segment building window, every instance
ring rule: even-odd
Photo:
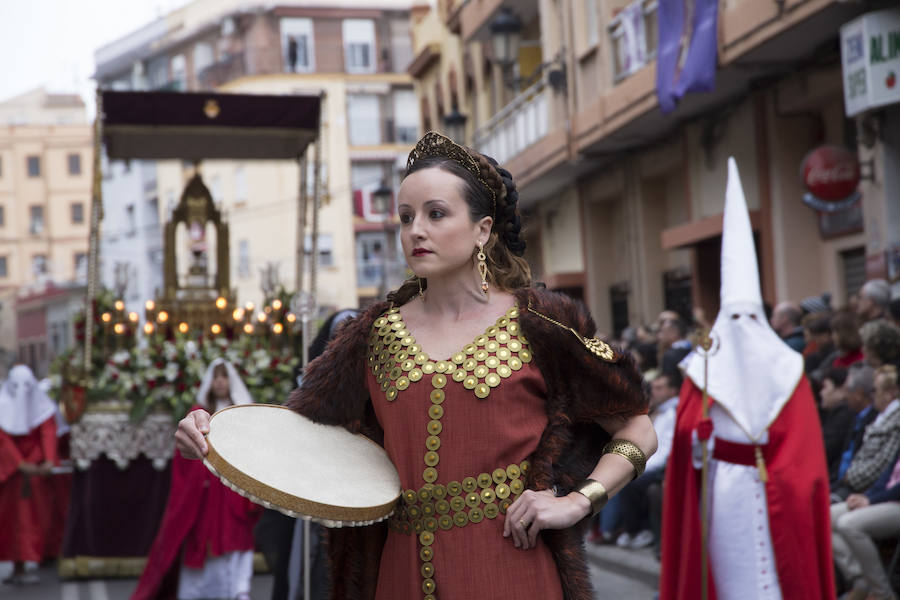
[[[363,19],[344,19],[342,27],[345,65],[347,73],[375,73],[375,32],[374,21]]]
[[[380,110],[378,96],[369,94],[347,94],[347,106],[349,125],[349,140],[351,146],[366,145],[377,145],[382,143]]]
[[[248,198],[247,180],[246,171],[243,166],[237,166],[234,171],[234,199],[235,203],[245,203]]]
[[[0,256],[0,278],[8,278],[8,260],[7,256]]]
[[[196,79],[200,79],[203,71],[214,63],[214,59],[213,48],[209,43],[202,42],[195,44],[193,51],[193,67]]]
[[[250,277],[250,265],[249,244],[249,240],[239,240],[238,265],[238,275],[242,278]]]
[[[74,271],[77,279],[82,270],[85,275],[86,273],[87,254],[83,252],[76,252],[73,256],[73,261]]]
[[[71,175],[81,175],[81,158],[80,154],[73,153],[68,155],[68,173]]]
[[[610,297],[610,304],[612,325],[615,337],[618,339],[622,332],[629,324],[629,310],[628,306],[629,288],[627,283],[612,284],[609,289]]]
[[[314,62],[313,23],[311,19],[305,18],[283,18],[280,22],[283,63],[285,72],[311,72],[315,70]]]
[[[29,233],[33,235],[38,235],[42,233],[44,229],[44,215],[43,206],[34,205],[30,207],[30,216]]]
[[[80,224],[84,223],[84,207],[83,203],[71,203],[71,220],[73,224]]]
[[[32,255],[32,272],[35,277],[41,276],[47,274],[47,256],[42,254]]]
[[[27,160],[27,173],[29,177],[41,177],[41,162],[39,156],[28,156],[26,160]]]
[[[419,118],[418,107],[414,91],[410,90],[399,90],[394,92],[393,100],[394,102],[393,112],[394,118],[394,142],[402,144],[406,143],[413,144],[418,140],[418,126]]]
[[[126,207],[126,236],[132,237],[136,235],[136,225],[135,208],[133,204]]]
[[[640,69],[656,56],[657,46],[657,0],[633,0],[614,18],[609,26],[609,35],[613,52],[614,81],[617,82],[631,75]]]
[[[170,81],[167,87],[168,89],[176,91],[182,91],[186,89],[186,61],[184,55],[180,54],[172,57],[170,64]]]
[[[317,240],[318,262],[318,267],[329,267],[334,265],[333,246],[333,239],[331,234],[320,233]],[[312,237],[308,233],[305,238],[304,251],[308,262],[310,260],[312,252]]]
[[[584,0],[584,13],[585,41],[588,48],[592,47],[598,43],[599,39],[598,10],[597,0]]]
[[[842,266],[846,298],[850,298],[858,292],[866,281],[866,256],[864,247],[859,247],[842,251],[840,254]]]

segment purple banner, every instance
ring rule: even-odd
[[[715,76],[717,65],[717,0],[658,0],[658,19],[657,95],[661,110],[666,114],[675,109],[679,100],[689,91],[712,91],[715,86]]]

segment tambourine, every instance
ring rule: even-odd
[[[212,415],[207,436],[208,453],[203,462],[226,486],[252,501],[290,516],[312,520],[329,527],[361,526],[376,523],[390,516],[401,494],[399,474],[383,448],[363,435],[351,433],[342,427],[318,424],[285,407],[261,404],[244,404],[225,408]]]

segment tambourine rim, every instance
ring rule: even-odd
[[[278,510],[287,510],[309,518],[340,522],[375,522],[388,518],[401,495],[401,491],[399,485],[396,497],[383,505],[362,507],[341,507],[308,500],[282,491],[268,485],[236,469],[217,452],[207,435],[206,439],[208,451],[205,459],[214,470],[216,475],[227,480],[234,486],[252,496],[268,503]],[[292,409],[279,405],[248,404],[229,406],[217,411],[210,418],[230,409],[253,406],[261,406],[286,410],[294,413]],[[369,442],[383,452],[384,448],[363,434],[348,432]]]

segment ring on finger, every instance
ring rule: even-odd
[[[518,522],[523,529],[528,529],[530,525],[530,523],[526,523],[524,519],[519,519],[519,521]]]

